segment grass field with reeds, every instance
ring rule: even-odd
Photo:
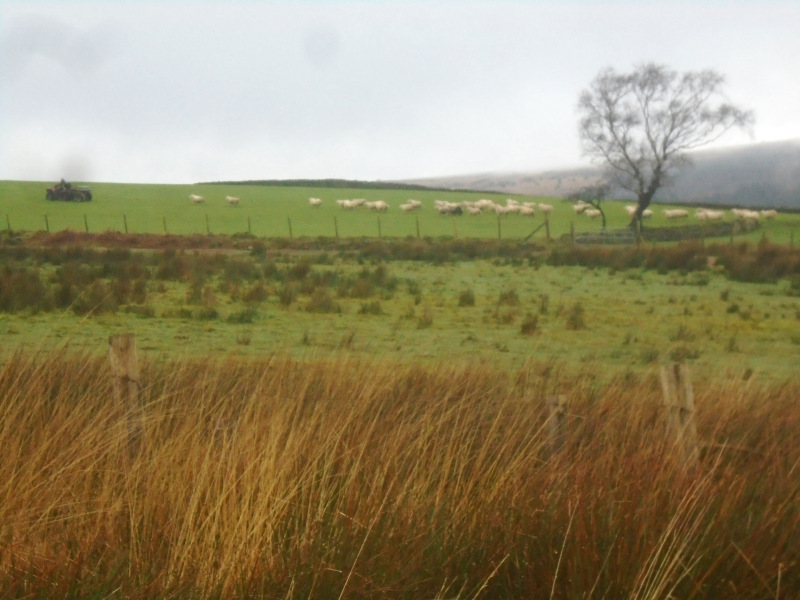
[[[345,247],[315,243],[318,249],[260,247],[232,253],[169,250],[91,249],[83,242],[67,247],[0,247],[0,348],[8,351],[23,346],[36,351],[68,346],[95,354],[105,353],[107,336],[124,332],[136,333],[141,351],[153,356],[264,356],[278,351],[299,359],[330,357],[345,352],[355,357],[378,357],[405,362],[482,360],[504,370],[519,368],[530,358],[612,373],[626,369],[647,369],[671,361],[690,360],[702,376],[755,377],[779,381],[795,376],[800,359],[800,251],[769,244],[707,245],[690,244],[654,249],[544,248],[497,242],[414,242],[373,242]]]
[[[147,361],[141,366],[139,405],[127,416],[115,397],[105,358],[71,353],[19,354],[0,366],[0,598],[431,598],[792,599],[800,593],[800,410],[797,385],[715,380],[695,386],[700,460],[685,463],[665,433],[658,379],[630,374],[602,383],[591,374],[567,377],[558,364],[531,362],[512,374],[485,365],[415,364],[345,359],[298,362],[277,356],[258,359]],[[545,398],[556,392],[570,398],[566,445],[555,455],[548,450]]]

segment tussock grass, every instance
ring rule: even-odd
[[[628,373],[601,385],[589,375],[567,377],[557,365],[531,363],[511,376],[483,364],[422,366],[347,359],[299,362],[276,356],[260,360],[210,359],[150,362],[142,366],[141,405],[129,421],[141,426],[136,452],[129,452],[129,422],[116,399],[104,359],[69,353],[17,354],[6,356],[0,371],[0,586],[0,597],[297,598],[795,598],[800,590],[800,455],[798,386],[717,381],[697,386],[698,428],[703,444],[699,463],[686,466],[666,436],[657,379]],[[548,448],[545,398],[554,392],[569,396],[569,430],[563,450],[552,456]]]

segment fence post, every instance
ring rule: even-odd
[[[338,221],[336,216],[333,216],[334,222],[335,238],[338,239],[339,237],[338,225]]]
[[[458,235],[456,223],[456,217],[454,216],[453,215],[452,219],[454,234],[454,238],[458,238]]]
[[[420,234],[419,221],[418,216],[415,216],[416,222],[416,229],[417,239],[420,239]]]
[[[378,238],[381,239],[382,237],[381,227],[381,223],[380,216],[377,217],[378,234]]]
[[[84,214],[84,220],[86,233],[89,233],[88,221],[87,216],[88,215]]]
[[[670,366],[661,366],[661,380],[666,414],[667,430],[679,447],[684,459],[688,462],[697,460],[697,435],[694,417],[695,410],[693,392],[689,368],[686,363],[676,363]]]
[[[9,236],[11,236],[12,232],[10,223],[10,219],[8,214],[6,214],[7,224],[7,231]]]
[[[547,397],[547,404],[549,416],[548,421],[550,453],[554,455],[561,451],[564,445],[566,437],[567,403],[566,396],[562,395]]]
[[[45,220],[46,230],[49,234],[50,232],[50,230],[48,216],[46,213],[44,216]]]
[[[575,245],[575,234],[574,221],[570,221],[570,233],[571,241],[572,245]]]
[[[501,228],[501,219],[499,213],[497,216],[497,217],[498,239],[502,239]]]
[[[549,218],[548,213],[545,213],[545,223],[546,237],[548,241],[551,241],[550,229],[549,222]]]
[[[210,230],[208,214],[206,212],[205,217],[205,219],[207,231],[207,234],[210,235]]]
[[[288,226],[289,232],[289,236],[291,240],[293,237],[292,227],[291,222],[291,218],[289,217],[287,217]]]
[[[248,229],[248,235],[252,234],[251,233],[251,220],[250,216],[247,217]]]
[[[125,233],[128,234],[128,230],[127,219],[125,214],[123,214],[124,225]]]
[[[123,410],[127,433],[128,450],[132,455],[137,450],[141,440],[143,426],[139,400],[139,377],[135,339],[135,334],[122,334],[109,337],[109,358],[118,404]]]

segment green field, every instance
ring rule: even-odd
[[[225,234],[250,233],[257,237],[290,237],[309,237],[370,237],[404,238],[410,236],[503,239],[522,239],[537,231],[532,239],[545,240],[544,217],[539,213],[534,217],[507,215],[500,218],[493,214],[453,217],[439,215],[433,208],[434,199],[454,201],[488,198],[502,204],[508,196],[494,193],[256,186],[252,185],[169,185],[90,183],[95,200],[85,203],[52,202],[45,200],[45,190],[51,183],[0,181],[1,214],[0,229],[9,226],[15,231],[59,231],[66,230],[98,232],[165,233],[178,234]],[[531,201],[551,204],[555,208],[550,220],[550,233],[553,238],[569,233],[572,224],[576,232],[598,231],[601,223],[575,214],[570,203],[560,198],[513,196],[520,202]],[[776,243],[788,243],[795,231],[800,244],[800,214],[782,214],[774,221],[766,222],[762,231],[751,233],[745,238],[755,242],[763,234]],[[384,199],[391,209],[382,215],[366,210],[344,211],[334,201],[347,198]],[[608,228],[624,227],[630,221],[621,202],[606,202]],[[398,206],[411,198],[423,201],[423,209],[413,214],[403,213]],[[658,227],[676,224],[667,222],[658,207],[649,226]],[[313,210],[308,204],[309,196],[323,199],[323,206]],[[241,200],[238,207],[227,206],[225,195],[238,196]],[[188,198],[189,194],[203,195],[207,201],[194,206]]]
[[[431,363],[443,360],[491,363],[504,370],[516,370],[530,361],[561,363],[577,370],[614,373],[624,369],[649,370],[668,361],[689,360],[708,376],[731,370],[772,379],[791,379],[800,360],[800,275],[771,276],[768,283],[751,283],[766,271],[757,262],[762,255],[781,265],[798,253],[774,259],[768,246],[761,254],[722,244],[718,251],[730,251],[734,265],[706,267],[707,256],[682,258],[693,269],[671,268],[659,257],[659,250],[649,250],[654,266],[624,269],[584,266],[553,266],[535,245],[520,256],[470,259],[440,252],[436,243],[428,247],[432,257],[422,261],[388,257],[384,251],[395,249],[400,242],[379,248],[365,247],[360,253],[283,251],[216,253],[193,251],[102,251],[78,250],[5,248],[2,256],[6,270],[0,290],[0,333],[6,350],[21,346],[48,349],[65,345],[94,353],[105,353],[107,336],[122,332],[136,332],[141,350],[150,356],[233,355],[256,356],[283,354],[304,359],[335,356],[342,352],[356,356]],[[695,246],[690,252],[715,252],[712,247]],[[733,279],[730,271],[740,263],[744,265]]]

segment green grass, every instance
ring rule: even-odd
[[[51,232],[66,230],[85,231],[87,224],[90,232],[117,231],[136,233],[164,233],[165,222],[167,232],[175,234],[211,233],[222,234],[249,233],[258,237],[289,237],[290,231],[294,237],[335,237],[337,230],[340,237],[376,237],[380,236],[400,238],[417,236],[417,222],[421,237],[445,237],[518,239],[526,237],[544,222],[540,213],[533,218],[510,214],[499,219],[496,215],[449,217],[439,215],[433,209],[434,199],[454,201],[488,198],[503,204],[507,195],[495,193],[283,187],[267,187],[248,185],[175,185],[91,183],[95,200],[88,203],[47,202],[44,191],[50,183],[0,181],[0,194],[4,214],[0,214],[0,227],[20,231],[43,231],[49,226]],[[570,232],[570,223],[579,232],[600,230],[600,223],[575,214],[570,203],[558,198],[515,196],[516,200],[550,203],[555,209],[550,220],[551,236],[555,238]],[[763,231],[752,233],[743,239],[755,241],[764,235],[776,243],[788,243],[794,231],[800,246],[800,215],[782,213],[775,221],[765,222]],[[368,210],[344,211],[334,203],[343,198],[384,199],[391,209],[382,216]],[[630,222],[621,202],[606,202],[605,207],[609,228],[624,227]],[[416,214],[404,214],[398,207],[410,198],[421,200],[425,208]],[[648,226],[676,225],[665,220],[658,206]],[[207,198],[204,205],[191,205],[188,194],[198,194]],[[231,207],[223,200],[226,195],[238,196],[242,200],[238,207]],[[323,199],[323,207],[311,209],[307,201],[311,196]],[[542,227],[533,239],[544,240],[546,230]]]
[[[159,280],[156,273],[169,254],[151,253],[146,301],[125,300],[115,312],[77,314],[70,308],[0,313],[0,334],[6,346],[50,348],[64,344],[93,353],[104,353],[109,334],[135,332],[141,349],[151,356],[212,354],[258,356],[278,352],[298,358],[330,357],[342,351],[362,357],[380,356],[390,360],[432,362],[444,360],[490,363],[504,370],[517,369],[531,359],[560,362],[578,371],[587,366],[611,373],[630,368],[647,368],[686,358],[707,374],[731,371],[741,376],[747,373],[778,380],[792,378],[800,357],[800,297],[795,282],[785,278],[763,285],[730,280],[720,268],[691,272],[632,269],[616,272],[606,268],[554,267],[520,259],[466,260],[436,265],[420,261],[396,260],[386,262],[338,255],[312,255],[310,259],[292,255],[266,258],[241,254],[215,259],[202,254],[178,253],[187,270],[182,279]],[[50,286],[60,267],[31,259],[21,262],[39,270],[41,280]],[[527,316],[537,316],[535,333],[522,331]],[[294,290],[291,303],[281,299],[287,286]],[[472,291],[472,303],[461,302],[465,289]],[[250,302],[247,297],[260,284],[261,292]],[[100,256],[94,270],[109,262]],[[198,281],[193,273],[212,273]],[[108,290],[113,289],[113,278],[105,280]],[[304,275],[290,281],[292,271]]]

